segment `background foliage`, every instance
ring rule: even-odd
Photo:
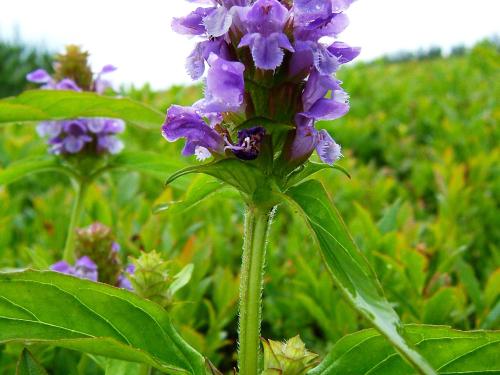
[[[353,175],[350,180],[338,172],[322,172],[321,178],[340,210],[356,240],[378,274],[386,293],[405,323],[445,324],[460,329],[500,329],[500,228],[500,150],[498,146],[500,109],[498,105],[500,73],[498,44],[484,42],[445,59],[436,54],[419,59],[383,59],[370,63],[361,63],[341,71],[340,77],[351,96],[352,110],[344,119],[324,124],[344,147],[345,158],[339,163]],[[190,262],[194,264],[193,278],[187,287],[178,292],[176,304],[171,308],[175,324],[187,340],[222,369],[230,370],[234,364],[238,286],[238,271],[240,266],[243,207],[234,193],[224,190],[187,211],[164,211],[156,216],[151,213],[153,205],[182,199],[184,192],[177,187],[162,188],[165,176],[112,172],[92,187],[85,208],[84,225],[97,220],[112,227],[123,250],[123,257],[155,249],[174,262],[179,269]],[[366,327],[366,323],[350,309],[333,287],[304,224],[285,207],[281,207],[272,231],[265,284],[263,336],[272,339],[289,338],[299,333],[310,349],[323,355],[344,335]],[[60,258],[73,195],[70,185],[59,176],[48,173],[21,180],[7,187],[0,187],[0,268],[46,267]],[[46,154],[46,145],[37,136],[33,126],[0,126],[0,168],[22,158]],[[60,349],[34,347],[36,357],[56,374],[102,373],[98,362]],[[165,92],[156,92],[146,87],[122,89],[122,93],[150,104],[164,112],[171,103],[189,104],[202,95],[200,87],[175,87]],[[161,137],[158,132],[129,127],[124,137],[128,150],[152,150],[167,158],[178,158],[180,144],[168,144]],[[14,346],[0,347],[0,373],[12,374],[20,349]],[[187,184],[196,179],[211,179],[199,176],[183,178]]]
[[[49,71],[52,71],[52,54],[43,49],[32,46],[28,46],[18,40],[8,41],[4,41],[0,40],[0,98],[16,95],[20,93],[29,86],[26,80],[26,74],[38,68],[43,68]]]

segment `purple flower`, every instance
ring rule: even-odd
[[[101,94],[107,89],[111,87],[111,82],[102,78],[102,75],[107,74],[114,72],[117,68],[115,66],[108,64],[109,65],[105,65],[97,75],[94,81],[94,91],[100,94]]]
[[[115,154],[119,152],[123,149],[123,143],[114,136],[124,130],[124,124],[122,120],[106,119],[79,119],[77,120],[49,121],[40,123],[37,127],[37,131],[40,136],[49,138],[48,142],[51,146],[50,152],[56,154],[75,154],[81,152],[87,145],[91,145],[95,140],[96,144],[95,152],[100,153],[106,153]]]
[[[211,152],[224,153],[224,141],[221,135],[207,124],[194,108],[173,105],[168,110],[166,120],[162,128],[162,135],[169,141],[174,141],[180,138],[186,138],[186,143],[182,154],[186,156],[195,154],[197,147],[203,147]]]
[[[114,119],[88,118],[80,118],[80,119],[56,121],[47,121],[39,123],[37,127],[37,133],[42,137],[47,138],[50,146],[49,151],[54,154],[76,154],[82,152],[87,152],[99,154],[104,153],[114,154],[118,153],[123,149],[124,145],[115,135],[124,131],[125,125],[122,120]],[[44,84],[42,89],[61,90],[82,91],[82,89],[76,84],[74,80],[67,78],[57,81],[53,78],[43,69],[39,69],[27,75],[27,79],[32,82]],[[100,93],[104,92],[106,88],[110,87],[110,82],[102,79],[102,75],[110,73],[117,69],[111,65],[105,65],[96,76],[93,82],[92,87],[93,91]]]
[[[285,157],[292,165],[299,165],[303,163],[309,158],[316,147],[317,147],[319,138],[318,133],[314,126],[314,120],[299,113],[296,117],[296,129],[291,141],[285,151],[286,153]]]
[[[188,73],[194,81],[202,77],[205,71],[205,61],[207,61],[210,55],[213,53],[226,60],[230,59],[229,51],[227,44],[223,38],[217,38],[204,41],[196,44],[195,48],[187,58],[186,67]]]
[[[195,104],[196,108],[205,113],[228,112],[234,112],[239,111],[243,102],[244,92],[244,79],[243,74],[245,67],[241,62],[233,62],[225,60],[212,53],[209,57],[208,62],[210,66],[206,82],[205,99]]]
[[[71,266],[65,261],[60,261],[58,262],[57,262],[51,266],[50,265],[50,269],[56,272],[67,274],[71,274],[70,275],[74,274],[74,268]]]
[[[38,69],[30,73],[26,77],[28,81],[41,84],[41,83],[46,84],[52,81],[52,77],[43,69]]]
[[[301,72],[309,70],[313,65],[322,75],[330,75],[336,72],[342,63],[337,55],[334,47],[331,51],[327,46],[320,42],[321,38],[336,36],[348,26],[348,18],[342,13],[337,14],[333,13],[330,17],[325,20],[321,19],[305,26],[296,26],[294,33],[295,41],[294,46],[296,53],[292,55],[291,66],[291,75],[293,76]]]
[[[83,279],[87,279],[93,281],[98,281],[98,272],[96,264],[88,257],[84,256],[77,260],[74,267],[70,265],[64,261],[60,261],[52,265],[50,269],[56,272],[62,273],[74,276]]]
[[[361,50],[359,47],[351,47],[343,42],[335,41],[329,48],[328,46],[328,51],[337,58],[340,64],[344,64],[350,62],[360,54]]]
[[[299,114],[296,120],[297,124],[297,128],[293,137],[292,141],[287,148],[285,156],[289,163],[295,165],[299,165],[306,161],[315,149],[323,162],[330,165],[334,164],[341,156],[341,148],[329,134],[325,129],[317,131],[314,126],[314,120]]]
[[[341,150],[341,146],[337,144],[327,131],[323,129],[319,131],[319,139],[318,144],[316,148],[318,154],[321,160],[325,163],[331,165],[335,163],[339,159],[342,157]]]
[[[294,0],[293,10],[294,10],[295,21],[300,24],[308,24],[322,19],[325,20],[332,16],[331,15],[345,11],[355,0]]]
[[[97,266],[88,256],[84,256],[77,260],[74,269],[74,276],[84,279],[88,279],[94,281],[98,281],[98,275]]]
[[[128,264],[123,273],[119,276],[118,281],[118,287],[132,291],[133,287],[128,277],[129,275],[133,275],[135,272],[135,265],[131,264]]]
[[[331,77],[322,75],[314,70],[310,75],[302,96],[305,116],[313,118],[317,120],[334,120],[346,114],[349,110],[348,96],[341,88],[338,81]],[[331,97],[325,97],[330,92]]]
[[[234,154],[239,158],[243,160],[253,160],[257,158],[260,152],[261,148],[262,142],[264,138],[266,131],[263,127],[252,127],[254,128],[245,129],[238,132],[238,144],[235,146],[228,146],[225,148],[231,149]]]
[[[265,70],[273,70],[280,66],[283,60],[284,54],[284,50],[295,51],[288,38],[283,32],[284,27],[289,15],[289,10],[276,0],[257,0],[243,18],[243,22],[248,32],[241,40],[238,46],[239,48],[248,46],[251,50],[253,59],[256,67]]]
[[[211,12],[216,8],[198,8],[185,17],[177,18],[173,18],[172,23],[172,29],[176,32],[180,34],[189,35],[201,35],[207,31],[203,23],[204,18]]]

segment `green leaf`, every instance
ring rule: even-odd
[[[194,173],[202,173],[216,178],[232,186],[238,190],[249,195],[254,194],[257,190],[261,188],[260,183],[267,180],[261,171],[257,168],[249,163],[246,163],[237,159],[231,158],[216,161],[206,164],[185,168],[173,174],[166,182],[167,185],[171,183],[182,176]]]
[[[25,271],[23,272],[0,274],[0,343],[15,342],[43,343],[103,356],[135,362],[145,363],[172,374],[204,374],[204,359],[179,336],[173,327],[166,311],[154,303],[140,298],[134,294],[125,290],[52,272]]]
[[[169,294],[172,296],[179,290],[188,284],[191,279],[194,267],[193,264],[188,264],[178,273],[174,276],[174,279],[168,290]]]
[[[46,370],[39,364],[28,350],[24,348],[21,354],[17,364],[16,375],[47,375]]]
[[[86,117],[95,117],[118,118],[135,125],[146,128],[158,130],[165,118],[164,114],[141,103],[125,98],[118,98],[108,97],[89,92],[82,92],[55,90],[29,90],[16,97],[0,100],[0,123],[25,122],[37,121],[70,119]]]
[[[197,205],[213,195],[227,190],[225,185],[219,181],[207,176],[198,176],[189,186],[182,200],[163,203],[156,205],[153,209],[153,213],[158,214],[166,211],[171,214],[180,214],[192,208],[197,206]]]
[[[170,175],[185,165],[177,160],[172,158],[168,158],[163,155],[151,152],[123,152],[111,159],[106,167],[102,171],[117,169],[122,170],[135,171],[148,174],[163,181]],[[183,189],[187,188],[187,184],[183,183],[177,183],[175,186]]]
[[[480,316],[484,309],[484,302],[483,302],[481,286],[475,274],[473,267],[469,264],[465,262],[462,258],[459,258],[457,262],[457,273],[474,305],[477,315]]]
[[[0,170],[0,185],[7,185],[27,176],[38,173],[52,171],[63,173],[67,175],[73,175],[72,171],[68,168],[62,166],[57,158],[52,156],[43,156],[45,157],[30,158],[16,162],[8,166],[7,168]]]
[[[325,169],[333,169],[337,170],[341,172],[349,178],[351,178],[350,174],[342,167],[335,164],[334,165],[330,165],[323,163],[308,162],[297,169],[288,176],[286,186],[290,187],[298,184],[307,178]]]
[[[401,324],[398,316],[386,299],[376,276],[365,258],[354,242],[338,212],[330,200],[323,186],[318,181],[310,180],[289,190],[287,200],[303,215],[315,238],[328,269],[339,289],[354,308],[373,324],[399,351],[409,361],[424,374],[434,374],[433,370],[421,356],[410,347],[401,333]]]
[[[439,374],[500,374],[500,332],[476,331],[466,332],[454,330],[448,327],[417,325],[406,326],[409,339],[414,342],[418,349],[430,362]],[[311,375],[412,375],[416,372],[399,356],[383,336],[373,329],[369,329],[346,336],[337,342],[330,353],[320,365],[307,374]]]
[[[123,375],[136,375],[141,373],[141,364],[129,362],[113,359],[108,359],[106,363],[105,375],[114,375],[118,374]]]

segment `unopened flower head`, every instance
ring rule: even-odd
[[[361,51],[335,39],[349,24],[344,12],[354,0],[188,0],[201,5],[185,17],[174,18],[172,25],[175,32],[199,39],[193,51],[188,57],[186,66],[189,74],[195,80],[206,74],[205,97],[190,107],[173,106],[168,111],[163,130],[164,137],[170,141],[186,138],[183,155],[195,155],[200,160],[205,160],[211,155],[220,158],[236,157],[243,160],[255,160],[264,149],[289,166],[298,166],[307,160],[315,150],[323,162],[332,164],[341,156],[340,147],[327,132],[316,128],[316,121],[337,119],[349,111],[348,97],[335,75],[340,66],[354,59]],[[267,138],[272,147],[262,148]]]
[[[115,135],[124,131],[125,125],[123,121],[118,119],[94,118],[79,118],[70,120],[56,121],[46,121],[38,124],[37,131],[40,136],[48,139],[49,151],[54,154],[76,154],[80,153],[99,154],[117,154],[123,149],[123,144]],[[65,54],[58,55],[54,66],[56,71],[53,76],[43,69],[36,70],[27,75],[28,81],[42,85],[41,89],[54,90],[89,91],[101,94],[110,87],[110,82],[104,79],[103,75],[113,72],[116,68],[111,65],[104,66],[99,73],[93,74],[88,65],[88,54],[75,46],[68,46]]]
[[[51,266],[51,270],[83,278],[88,279],[131,290],[133,289],[128,278],[134,273],[134,267],[130,265],[124,267],[121,262],[120,245],[116,242],[114,237],[110,228],[100,223],[96,222],[84,228],[78,228],[76,231],[75,251],[78,258],[74,266],[64,261],[58,262]]]

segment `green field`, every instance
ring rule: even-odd
[[[343,147],[344,158],[338,163],[350,172],[351,179],[334,170],[321,172],[321,177],[360,247],[377,273],[389,300],[405,322],[448,325],[461,329],[500,329],[500,125],[500,53],[498,45],[484,41],[461,56],[394,62],[385,60],[356,64],[341,71],[339,75],[351,97],[351,112],[340,120],[323,124]],[[177,293],[171,312],[175,324],[184,338],[222,370],[228,371],[235,366],[234,350],[237,334],[238,272],[240,266],[244,209],[236,193],[226,189],[186,211],[152,214],[153,205],[181,200],[192,182],[206,177],[185,177],[175,186],[164,189],[165,173],[148,174],[111,172],[91,187],[85,206],[83,225],[98,221],[112,227],[125,257],[156,249],[180,269],[189,262],[195,264],[191,283]],[[304,223],[293,217],[289,208],[280,205],[280,214],[272,229],[265,282],[263,338],[282,339],[300,334],[310,350],[324,355],[339,338],[369,326],[344,301],[325,270],[320,256]],[[61,258],[73,196],[69,182],[59,175],[47,173],[28,177],[0,189],[0,268],[45,268]],[[46,154],[46,145],[36,134],[35,125],[0,126],[0,170],[20,159]],[[169,144],[161,136],[159,123],[157,132],[128,127],[123,137],[127,150],[155,151],[164,158],[179,161],[181,144]],[[189,105],[202,94],[200,87],[175,87],[165,92],[154,92],[146,87],[141,89],[122,89],[123,93],[164,111],[172,103]],[[61,374],[75,373],[81,356],[37,346],[32,350],[44,364]],[[19,346],[0,346],[0,368],[3,374],[13,374]],[[197,163],[187,158],[184,163]]]

